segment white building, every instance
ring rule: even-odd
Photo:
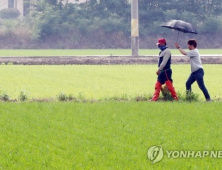
[[[18,9],[20,12],[22,16],[23,14],[23,0],[0,0],[0,10],[12,8]]]
[[[87,2],[87,0],[64,0],[65,4],[66,3],[68,2],[69,3],[77,3],[78,4]]]
[[[33,0],[0,0],[0,10],[12,8],[18,9],[21,15],[23,16],[26,13],[27,9],[26,11],[25,6],[27,6],[27,3]],[[67,3],[67,2],[70,3],[78,3],[78,4],[87,2],[89,0],[65,0],[62,2]],[[23,3],[26,2],[26,4]]]

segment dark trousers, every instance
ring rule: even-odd
[[[172,70],[170,69],[166,69],[168,70],[162,70],[158,76],[157,80],[162,84],[165,84],[166,81],[169,80],[172,82],[173,82],[172,77]]]
[[[187,91],[191,91],[192,89],[191,90],[191,86],[196,80],[199,87],[202,91],[207,101],[208,100],[210,99],[210,96],[206,87],[205,86],[203,76],[204,78],[204,70],[202,68],[192,73],[191,74],[188,79],[186,83],[186,89]]]

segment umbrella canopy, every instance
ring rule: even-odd
[[[188,33],[197,34],[197,32],[195,28],[189,23],[185,22],[181,20],[171,20],[161,26],[162,27],[164,27],[180,31],[181,32]]]

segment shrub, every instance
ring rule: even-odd
[[[180,93],[181,92],[177,92],[177,93],[179,100],[180,101],[191,102],[195,102],[199,100],[199,95],[194,93],[191,91],[186,91],[186,94],[185,95]]]
[[[13,65],[13,62],[9,62],[9,63],[6,64],[8,65]]]
[[[71,94],[70,93],[68,97],[67,97],[69,101],[76,100],[76,98]]]
[[[67,101],[68,100],[68,96],[64,93],[60,93],[58,96],[58,100],[61,101]]]
[[[191,91],[187,91],[186,94],[185,100],[189,102],[196,101],[200,100],[199,99],[199,95],[194,93]]]
[[[22,91],[21,91],[18,98],[20,102],[21,101],[25,101],[28,100],[28,96],[26,92]]]
[[[9,101],[10,100],[10,96],[5,92],[0,95],[0,99],[4,101]]]
[[[20,15],[20,13],[18,9],[11,8],[9,9],[4,9],[0,11],[0,17],[3,19],[15,19],[19,17]]]

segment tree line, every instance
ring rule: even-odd
[[[18,12],[13,9],[4,10],[0,11],[1,24],[0,27],[0,41],[5,41],[1,48],[9,48],[13,45],[13,48],[130,48],[131,14],[131,9],[130,0],[89,0],[85,3],[77,4],[67,2],[69,1],[46,0],[42,0],[30,5],[30,1],[24,2],[25,12],[25,17],[18,17]],[[219,37],[218,36],[222,30],[222,0],[186,0],[182,1],[176,0],[139,0],[140,38],[140,46],[143,48],[152,48],[152,43],[157,37],[166,36],[171,42],[175,39],[172,35],[172,31],[159,27],[165,22],[171,19],[180,19],[191,23],[197,28],[199,35],[196,37],[202,40],[206,39],[210,42],[202,48],[222,47]],[[12,41],[15,43],[10,43]]]

